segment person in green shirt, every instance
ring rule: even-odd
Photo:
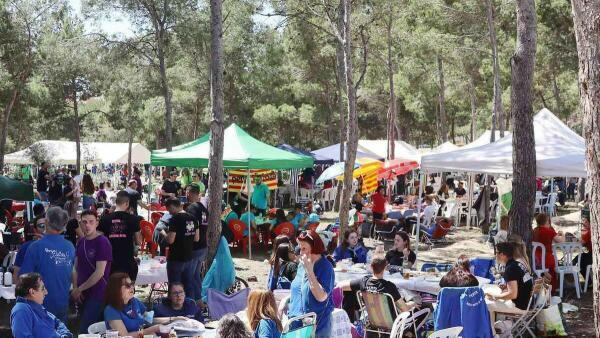
[[[200,190],[200,196],[203,197],[206,189],[204,184],[202,180],[202,172],[196,171],[194,171],[192,181],[194,182],[193,183],[197,184]]]
[[[266,216],[266,211],[268,207],[269,195],[269,189],[267,185],[262,182],[262,176],[258,175],[255,178],[255,183],[252,194],[251,199],[251,203],[256,209],[256,215]]]
[[[192,180],[190,172],[188,168],[183,168],[181,172],[181,177],[180,182],[183,189],[187,189],[186,188],[190,183],[192,183]]]
[[[21,167],[21,177],[22,181],[26,182],[30,182],[31,180],[31,170],[30,166],[26,165],[25,165]]]

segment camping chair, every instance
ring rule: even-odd
[[[563,243],[554,243],[552,246],[553,254],[555,258],[555,269],[556,273],[559,277],[560,288],[559,291],[559,295],[562,299],[563,294],[564,276],[566,274],[571,274],[573,277],[578,300],[580,297],[580,289],[579,276],[581,255],[583,252],[583,248],[581,244],[577,242],[565,242]],[[563,253],[562,259],[560,261],[558,255],[559,251]],[[577,263],[573,265],[573,259],[575,258]]]
[[[424,272],[428,272],[432,270],[435,271],[437,271],[436,267],[436,263],[432,262],[424,262],[422,266],[421,267],[421,271]]]
[[[532,261],[531,259],[532,264],[532,268],[533,272],[537,275],[538,278],[541,278],[544,273],[550,271],[546,268],[545,263],[546,249],[544,245],[541,243],[537,242],[533,241],[535,242],[532,242]],[[537,267],[536,253],[537,249],[541,251],[541,256],[540,254],[541,260],[541,267]]]
[[[306,314],[299,316],[291,318],[285,323],[282,334],[281,333],[281,338],[311,338],[315,336],[316,328],[316,313],[311,312]],[[302,326],[296,328],[290,329],[290,324],[299,321]]]
[[[446,236],[452,228],[452,222],[450,222],[445,226],[442,224],[446,222],[444,222],[441,220],[433,224],[434,228],[431,234],[424,230],[420,229],[421,235],[421,242],[427,245],[430,249],[437,243],[447,242]]]
[[[154,225],[158,224],[159,220],[163,217],[164,213],[160,212],[152,212],[150,216],[151,220],[151,221]]]
[[[371,332],[379,334],[390,334],[393,328],[395,319],[398,315],[397,308],[392,296],[388,294],[373,293],[365,291],[357,291],[357,297],[361,313],[366,319],[364,330],[367,332]],[[390,302],[393,304],[390,308]]]
[[[536,318],[541,311],[548,306],[551,294],[549,286],[543,283],[534,286],[534,290],[528,304],[526,312],[515,320],[510,333],[515,337],[522,337],[526,330],[532,337],[536,337],[533,331],[530,327],[530,325]]]
[[[435,330],[439,330],[458,326],[462,326],[464,330],[463,337],[472,337],[493,338],[491,321],[489,311],[486,304],[483,290],[479,287],[445,287],[440,290],[438,297],[438,304],[434,311],[434,324]],[[473,325],[473,323],[478,323],[478,325]]]
[[[486,278],[494,282],[494,277],[492,271],[491,273],[491,268],[495,266],[495,259],[491,258],[475,258],[470,260],[471,272],[474,276]]]
[[[207,293],[207,304],[209,311],[209,317],[213,320],[217,320],[229,313],[236,313],[247,308],[247,300],[250,290],[248,287],[232,294],[227,294],[211,288]]]
[[[393,222],[391,222],[388,220],[382,220],[373,218],[374,231],[376,239],[383,240],[387,239],[391,239],[396,232],[397,231],[396,227]]]

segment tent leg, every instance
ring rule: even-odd
[[[251,211],[251,197],[250,184],[252,184],[251,180],[250,179],[250,172],[248,168],[247,173],[247,182],[248,182],[246,186],[247,190],[248,201],[247,202],[247,212],[250,213]],[[248,247],[249,259],[252,259],[252,246],[251,248],[252,240],[252,233],[251,223],[247,225],[248,227],[248,239],[249,243]]]
[[[415,246],[415,253],[418,258],[419,244],[420,230],[421,220],[422,200],[421,196],[423,192],[423,187],[425,182],[424,182],[426,178],[427,177],[425,172],[420,172],[419,179],[419,190],[417,198],[417,220],[415,232],[416,233],[415,238],[416,245]],[[414,174],[413,176],[413,183],[414,181]]]
[[[474,178],[472,173],[469,173],[468,191],[467,206],[467,228],[469,228],[470,230],[471,224],[471,216],[473,200],[474,186]]]
[[[151,220],[150,216],[151,212],[150,208],[151,202],[151,196],[153,188],[152,181],[152,167],[150,164],[149,168],[148,187],[147,205],[148,205],[147,215],[148,215],[147,219],[150,220]]]

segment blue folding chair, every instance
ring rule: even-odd
[[[441,272],[447,272],[451,270],[453,266],[453,264],[447,263],[440,263],[436,265],[436,269]]]
[[[437,263],[433,262],[425,262],[421,267],[421,271],[424,272],[428,272],[432,270],[436,270]]]
[[[471,268],[471,272],[476,276],[486,278],[493,282],[494,278],[493,274],[490,269],[495,266],[495,259],[489,258],[475,258],[470,261]]]

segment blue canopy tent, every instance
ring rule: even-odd
[[[331,159],[336,162],[341,162],[340,157],[340,145],[339,143],[327,147],[312,151],[311,154],[314,156],[318,156]],[[383,159],[378,155],[367,151],[357,150],[356,154],[356,158],[370,158],[379,160]]]
[[[309,156],[313,157],[314,161],[314,164],[318,164],[316,165],[323,164],[321,165],[328,164],[333,164],[334,160],[325,156],[318,155],[302,149],[300,149],[284,143],[276,146],[277,148],[290,152],[300,155]]]

